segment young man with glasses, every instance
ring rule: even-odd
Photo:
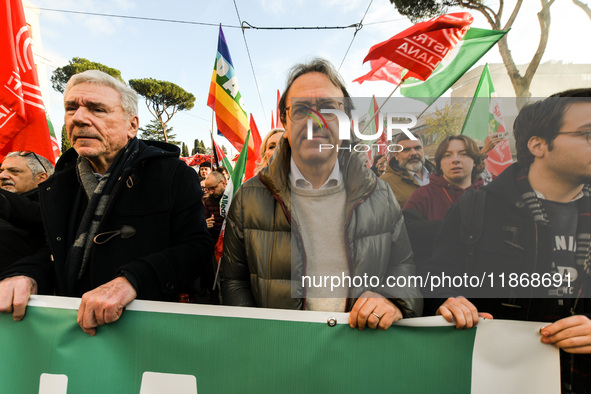
[[[518,162],[506,169],[498,178],[476,193],[485,196],[480,209],[471,209],[462,201],[451,209],[439,233],[428,269],[432,275],[443,270],[447,275],[478,274],[484,271],[498,279],[504,274],[508,281],[512,272],[519,275],[520,281],[506,282],[504,289],[498,280],[495,293],[492,287],[485,288],[486,292],[473,292],[469,300],[458,295],[466,295],[466,289],[445,289],[432,295],[443,298],[449,297],[436,311],[459,328],[469,328],[477,324],[480,313],[492,314],[495,318],[547,322],[540,330],[540,342],[560,348],[562,383],[562,393],[591,393],[591,298],[591,264],[590,257],[591,233],[591,88],[567,91],[523,107],[515,121],[514,126]],[[483,223],[481,231],[463,233],[466,223]],[[534,274],[543,279],[536,282]]]
[[[34,253],[43,246],[45,237],[39,204],[38,185],[52,175],[54,170],[53,166],[47,159],[29,151],[16,151],[8,154],[0,167],[0,272],[19,259]]]
[[[412,275],[414,271],[410,246],[400,210],[388,185],[377,179],[365,164],[366,154],[348,150],[351,146],[348,140],[339,140],[338,117],[322,110],[340,110],[351,116],[352,102],[341,78],[331,64],[319,58],[309,63],[296,65],[290,72],[286,89],[278,106],[285,132],[270,164],[243,185],[234,196],[226,222],[222,266],[222,300],[228,305],[325,311],[350,312],[350,327],[387,330],[398,319],[419,315],[422,309],[420,294],[415,287],[395,288],[380,287],[379,281],[387,276]],[[334,289],[312,289],[303,282],[306,276],[322,277],[326,274],[362,278],[364,274],[376,278],[371,284],[367,283],[338,286]],[[346,149],[319,149],[331,145]],[[309,121],[312,127],[312,136],[307,135]]]

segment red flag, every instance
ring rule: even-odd
[[[55,159],[47,122],[31,46],[32,42],[25,18],[21,0],[5,0],[0,7],[0,74],[0,162],[8,152],[19,150],[29,150],[41,155],[55,164]]]
[[[461,12],[443,15],[424,22],[418,23],[396,35],[388,40],[373,46],[363,61],[385,59],[389,60],[414,73],[417,79],[426,80],[445,56],[462,38],[473,21],[473,17],[468,12]]]
[[[279,90],[277,90],[277,97],[276,116],[276,127],[279,128],[284,128],[284,127],[281,121],[279,107],[280,97],[281,99]]]
[[[271,111],[271,129],[275,129],[275,122],[273,114],[273,111]]]
[[[404,68],[397,64],[385,58],[380,58],[376,60],[370,60],[371,71],[364,75],[352,81],[355,82],[362,83],[365,81],[373,81],[382,80],[397,85],[402,81],[402,72]]]
[[[244,179],[245,181],[253,177],[255,173],[256,167],[256,162],[260,157],[260,146],[262,142],[258,128],[251,113],[250,113],[250,119],[249,124],[252,136],[254,140],[255,149],[254,154],[251,154],[251,151],[248,152],[247,161]]]
[[[251,136],[253,139],[256,155],[257,153],[257,157],[260,153],[260,147],[262,143],[262,140],[256,124],[252,115],[251,113],[250,115],[249,124],[251,131]]]

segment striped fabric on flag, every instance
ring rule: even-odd
[[[243,101],[230,53],[220,24],[217,53],[212,77],[207,104],[212,108],[216,115],[217,130],[238,150],[241,151],[249,129],[249,122],[247,114],[244,109]],[[255,152],[255,146],[251,139],[249,146],[249,151]]]

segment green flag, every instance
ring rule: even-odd
[[[482,141],[486,138],[489,133],[489,128],[495,131],[498,127],[493,123],[499,123],[490,111],[491,98],[494,94],[494,89],[492,80],[487,63],[483,70],[467,115],[462,129],[461,134],[465,135],[477,140]]]
[[[432,74],[426,81],[421,81],[412,77],[408,79],[401,85],[401,95],[408,97],[415,98],[430,105],[458,80],[485,54],[508,32],[504,31],[499,31],[474,28],[470,28],[458,45],[453,49],[439,65]]]
[[[250,129],[248,131],[246,139],[232,173],[220,202],[220,214],[224,217],[226,217],[228,211],[233,197],[243,181],[246,167],[248,152],[248,144],[250,137]]]
[[[501,140],[488,152],[486,162],[486,169],[492,174],[497,176],[513,162],[507,135],[502,116],[498,98],[496,96],[491,75],[489,70],[487,63],[484,68],[463,126],[461,134],[483,142],[488,135],[497,133]]]

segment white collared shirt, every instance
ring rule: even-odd
[[[417,173],[410,171],[408,171],[412,177],[420,186],[424,186],[430,183],[430,174],[428,170],[427,170],[425,166],[423,166],[422,169],[422,180],[417,174]]]
[[[289,177],[292,187],[296,187],[304,189],[313,189],[313,185],[307,180],[305,178],[301,172],[292,158],[290,160],[290,172]],[[342,182],[342,176],[339,164],[337,159],[335,164],[327,180],[319,189],[324,189],[339,186]]]

